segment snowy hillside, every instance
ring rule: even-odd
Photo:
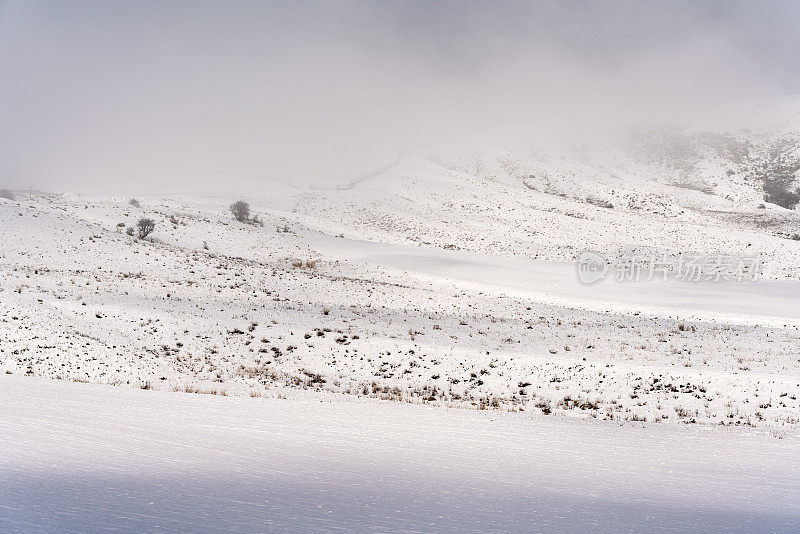
[[[247,198],[262,224],[237,223],[227,209],[233,198],[140,196],[138,207],[125,198],[88,198],[72,195],[19,194],[16,200],[0,199],[2,291],[1,372],[165,390],[277,397],[297,388],[419,403],[608,419],[766,427],[775,432],[795,431],[800,420],[800,241],[790,238],[798,228],[798,212],[763,202],[764,192],[750,169],[758,157],[734,160],[734,134],[680,133],[637,126],[597,141],[597,134],[518,138],[482,152],[442,147],[406,155],[391,167],[346,188],[286,188]],[[684,252],[762,256],[765,279],[755,282],[660,282],[580,284],[573,261],[585,249],[617,254],[678,256]],[[153,235],[141,240],[125,232],[144,216],[156,223]],[[751,132],[747,142],[751,153],[765,140]]]

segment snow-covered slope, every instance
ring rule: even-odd
[[[528,214],[555,223],[538,227],[561,235],[553,256],[593,243],[611,249],[663,225],[662,243],[680,233],[700,239],[676,220],[631,210],[603,208],[518,186],[515,194],[507,184],[487,178],[470,177],[466,193],[448,173],[430,171],[407,183],[377,176],[346,191],[286,191],[252,200],[264,226],[235,223],[224,199],[140,197],[141,207],[131,206],[125,198],[31,197],[1,204],[0,371],[158,389],[261,396],[281,396],[286,388],[309,388],[369,397],[456,406],[611,419],[760,426],[779,433],[795,430],[800,420],[799,281],[791,279],[720,283],[578,284],[571,263],[536,260],[536,254],[503,255],[503,234],[524,225]],[[742,229],[717,217],[694,226],[708,247],[726,244],[796,254],[800,243],[772,236],[769,230]],[[543,201],[617,220],[620,231],[594,235],[574,221],[600,228],[602,223],[530,206]],[[380,217],[385,210],[418,221],[421,235],[432,227],[443,236],[439,242],[408,239],[416,231]],[[135,239],[122,231],[144,215],[156,220],[156,231],[149,239]],[[485,208],[499,201],[494,211],[477,210],[467,220],[464,206],[448,215],[448,202],[466,206],[468,197]],[[518,242],[533,250],[551,250],[538,232]],[[771,272],[788,274],[788,262],[778,255]],[[416,191],[417,201],[404,198],[403,188]]]

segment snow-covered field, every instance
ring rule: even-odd
[[[0,395],[3,403],[1,519],[20,531],[102,528],[190,530],[611,530],[796,530],[800,412],[800,218],[796,211],[766,203],[749,167],[760,147],[754,140],[747,161],[736,158],[739,138],[700,134],[690,138],[693,157],[633,157],[609,140],[589,152],[567,145],[513,145],[476,152],[443,148],[405,155],[396,164],[354,184],[320,189],[280,186],[246,197],[261,224],[236,223],[227,208],[236,197],[150,196],[104,198],[18,192],[16,200],[0,199]],[[762,257],[764,279],[752,282],[722,281],[578,282],[575,260],[582,250],[675,258],[686,252]],[[155,232],[144,240],[127,234],[142,216],[155,220]]]
[[[756,434],[691,427],[534,417],[498,412],[461,410],[371,401],[348,402],[339,397],[298,395],[285,399],[240,398],[148,391],[0,375],[0,529],[4,532],[353,532],[556,532],[796,532],[800,519],[800,442]]]

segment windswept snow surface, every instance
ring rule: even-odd
[[[797,439],[777,439],[752,431],[612,422],[440,408],[373,401],[342,402],[341,397],[299,395],[285,399],[226,397],[149,391],[0,375],[0,531],[8,533],[76,532],[502,532],[797,532],[800,524],[800,443]]]

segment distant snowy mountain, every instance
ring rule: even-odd
[[[800,198],[797,193],[800,164],[800,123],[791,112],[783,112],[779,127],[758,131],[744,127],[726,130],[691,129],[674,125],[597,125],[550,130],[531,134],[507,135],[467,147],[460,145],[431,147],[406,154],[396,164],[354,186],[331,190],[302,191],[272,199],[290,211],[301,213],[306,224],[322,229],[331,224],[356,229],[360,235],[372,240],[557,261],[573,261],[580,250],[593,249],[619,254],[632,251],[675,255],[685,251],[733,254],[763,254],[767,277],[800,278],[800,212],[788,208]]]

